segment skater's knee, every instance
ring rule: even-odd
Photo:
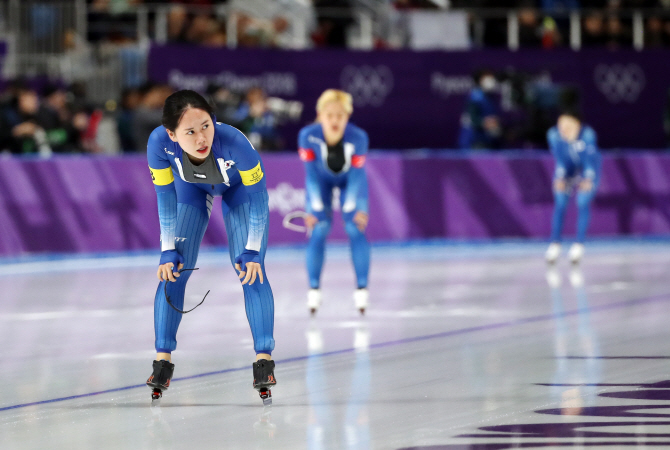
[[[353,240],[357,239],[363,236],[364,236],[364,234],[353,221],[354,220],[348,220],[350,221],[345,221],[345,230],[350,239]]]
[[[312,231],[312,236],[314,239],[325,240],[329,233],[331,228],[331,223],[330,219],[321,220],[316,223]]]

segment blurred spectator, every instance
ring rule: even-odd
[[[499,108],[493,96],[497,86],[497,81],[494,74],[489,70],[484,70],[474,75],[476,85],[471,91],[466,102],[465,109],[461,119],[461,129],[459,139],[459,148],[464,149],[499,149],[502,131],[501,126]]]
[[[241,102],[240,96],[234,93],[227,88],[214,85],[209,85],[206,92],[209,102],[214,106],[214,110],[218,121],[226,124],[235,125],[235,120],[236,114]]]
[[[181,43],[186,41],[186,33],[189,21],[187,10],[183,5],[173,5],[168,12],[167,27],[168,40],[171,42]]]
[[[612,15],[607,19],[606,26],[606,46],[611,49],[616,49],[624,47],[628,47],[632,45],[632,36],[630,32],[622,23],[621,19],[618,16]]]
[[[562,37],[557,24],[555,20],[552,17],[548,16],[544,18],[542,26],[542,46],[547,49],[556,47],[562,42]]]
[[[664,24],[660,17],[653,16],[647,19],[646,26],[644,36],[645,40],[644,45],[645,48],[657,48],[662,47],[668,44],[663,28]]]
[[[351,9],[351,5],[349,0],[314,0],[314,4],[317,14],[317,30],[312,34],[312,39],[317,47],[337,47],[344,48],[347,44],[347,31],[350,25],[354,22]]]
[[[135,139],[133,125],[135,117],[135,111],[139,106],[142,99],[142,95],[139,89],[135,88],[128,88],[123,91],[120,104],[120,107],[117,118],[117,130],[122,151],[127,152],[134,152],[140,150],[136,144]]]
[[[268,107],[266,93],[260,88],[256,87],[249,90],[246,95],[246,99],[240,106],[234,116],[234,121],[239,129],[247,136],[254,147],[260,150],[277,150],[281,149],[281,143],[277,131],[277,119]]]
[[[125,43],[137,40],[137,15],[131,10],[143,1],[141,0],[88,0],[89,8],[87,19],[88,40],[93,42],[102,41],[106,41],[116,43]]]
[[[308,46],[308,33],[315,21],[314,14],[314,9],[310,1],[302,0],[278,0],[271,2],[264,0],[231,0],[228,7],[237,17],[237,35],[238,43],[243,46],[254,47],[304,48]]]
[[[150,84],[141,89],[142,97],[133,115],[133,135],[136,151],[146,151],[146,147],[150,134],[156,127],[161,125],[162,111],[163,106],[166,99],[173,91],[171,87],[164,85],[152,85]]]
[[[541,30],[539,24],[539,20],[537,12],[534,8],[526,7],[519,11],[518,15],[519,33],[519,45],[522,47],[539,47],[542,43]]]
[[[607,37],[605,34],[605,28],[602,13],[594,12],[586,16],[584,20],[584,26],[582,36],[582,46],[586,47],[599,46],[604,45],[607,41]]]
[[[548,12],[553,11],[559,10],[574,9],[580,8],[580,0],[541,0],[541,5],[544,10]]]
[[[51,155],[52,150],[47,138],[46,128],[49,124],[49,113],[41,106],[37,92],[29,87],[24,87],[17,90],[16,95],[10,104],[6,105],[0,115],[0,149],[16,153],[32,154],[37,153],[43,156]]]
[[[225,46],[227,42],[227,36],[224,20],[219,20],[211,14],[211,8],[203,8],[203,4],[195,5],[191,2],[189,5],[195,8],[190,11],[182,4],[176,4],[171,6],[167,17],[167,33],[168,41],[179,43],[188,43],[212,46]]]

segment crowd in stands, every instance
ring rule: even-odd
[[[163,8],[167,18],[167,42],[188,43],[225,48],[233,38],[236,47],[294,48],[347,47],[347,31],[354,22],[354,0],[225,0],[170,1]],[[520,47],[540,47],[549,48],[569,45],[569,20],[564,12],[578,8],[583,8],[582,27],[582,46],[629,47],[633,44],[631,8],[644,8],[648,11],[644,19],[646,47],[670,47],[670,0],[390,0],[387,4],[399,12],[417,9],[439,9],[518,8],[519,41]],[[88,40],[92,42],[107,41],[119,43],[136,40],[138,15],[132,11],[145,0],[89,0]],[[507,29],[507,16],[487,17],[483,20],[484,27],[483,46],[506,46],[508,42]],[[375,42],[378,47],[388,47],[393,45],[378,37]],[[151,11],[151,24],[155,24],[156,8]],[[146,2],[154,8],[156,3]]]
[[[162,11],[167,15],[167,42],[186,43],[218,47],[226,47],[230,39],[234,39],[236,46],[243,47],[296,48],[329,46],[346,47],[346,30],[353,21],[350,0],[223,0],[167,1]],[[136,40],[138,15],[134,13],[143,0],[88,0],[89,6],[88,20],[89,24],[88,38],[90,42],[106,41],[121,43]],[[151,18],[156,19],[157,3],[146,1],[151,8]],[[228,30],[231,24],[230,17],[235,30]]]
[[[50,83],[38,88],[22,80],[10,81],[4,92],[0,92],[0,153],[50,155],[54,153],[128,153],[144,151],[150,134],[161,122],[162,110],[165,100],[173,91],[171,87],[159,84],[147,84],[141,87],[125,89],[118,105],[113,102],[105,108],[95,107],[87,102],[83,86],[76,83],[67,87]],[[234,93],[227,89],[212,85],[207,92],[208,99],[215,107],[217,121],[232,125],[244,132],[258,150],[267,151],[283,149],[284,145],[278,132],[278,127],[287,120],[297,120],[302,112],[300,104],[297,110],[288,111],[286,105],[294,107],[296,102],[288,102],[274,98],[269,99],[262,89],[255,87],[243,93]]]
[[[15,153],[49,155],[53,152],[85,152],[96,153],[102,151],[96,141],[96,132],[103,113],[86,103],[84,85],[74,84],[67,89],[57,85],[47,84],[39,90],[22,81],[9,82],[8,88],[0,96],[0,151]]]

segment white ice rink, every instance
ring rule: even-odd
[[[244,311],[241,288],[224,252],[204,252],[187,288],[187,306],[195,304],[211,289],[205,304],[183,318],[173,359],[176,377],[158,407],[151,408],[150,390],[144,384],[153,362],[153,303],[157,254],[0,261],[0,449],[268,449],[449,449],[670,447],[670,241],[622,241],[591,243],[581,269],[573,269],[563,260],[553,272],[543,264],[544,243],[506,243],[479,245],[431,244],[374,247],[371,280],[371,306],[365,317],[358,316],[351,297],[355,280],[345,247],[331,247],[323,281],[324,306],[313,320],[305,308],[307,285],[301,249],[269,249],[267,266],[276,301],[275,352],[277,385],[273,390],[273,407],[265,408],[251,385],[252,341]]]

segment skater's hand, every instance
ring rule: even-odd
[[[368,224],[369,219],[369,215],[366,213],[362,211],[357,211],[353,218],[353,221],[359,230],[359,231],[364,232]]]
[[[593,188],[593,182],[590,178],[586,178],[581,181],[579,186],[580,190],[581,191],[586,192],[590,192]]]
[[[260,257],[259,252],[246,249],[243,253],[236,258],[235,263],[235,268],[239,273],[239,279],[243,279],[242,284],[247,284],[251,285],[255,282],[257,277],[260,279],[260,283],[263,284],[264,280],[263,274],[260,262]]]
[[[181,275],[173,268],[177,267],[177,270],[181,270],[184,266],[183,261],[183,257],[175,250],[170,250],[162,252],[157,273],[157,276],[160,281],[168,280],[174,282]]]
[[[565,192],[567,187],[567,185],[565,179],[559,178],[554,181],[554,189],[559,192]]]
[[[319,221],[317,217],[311,214],[309,214],[304,217],[304,221],[305,225],[309,231],[313,230],[313,229]]]

